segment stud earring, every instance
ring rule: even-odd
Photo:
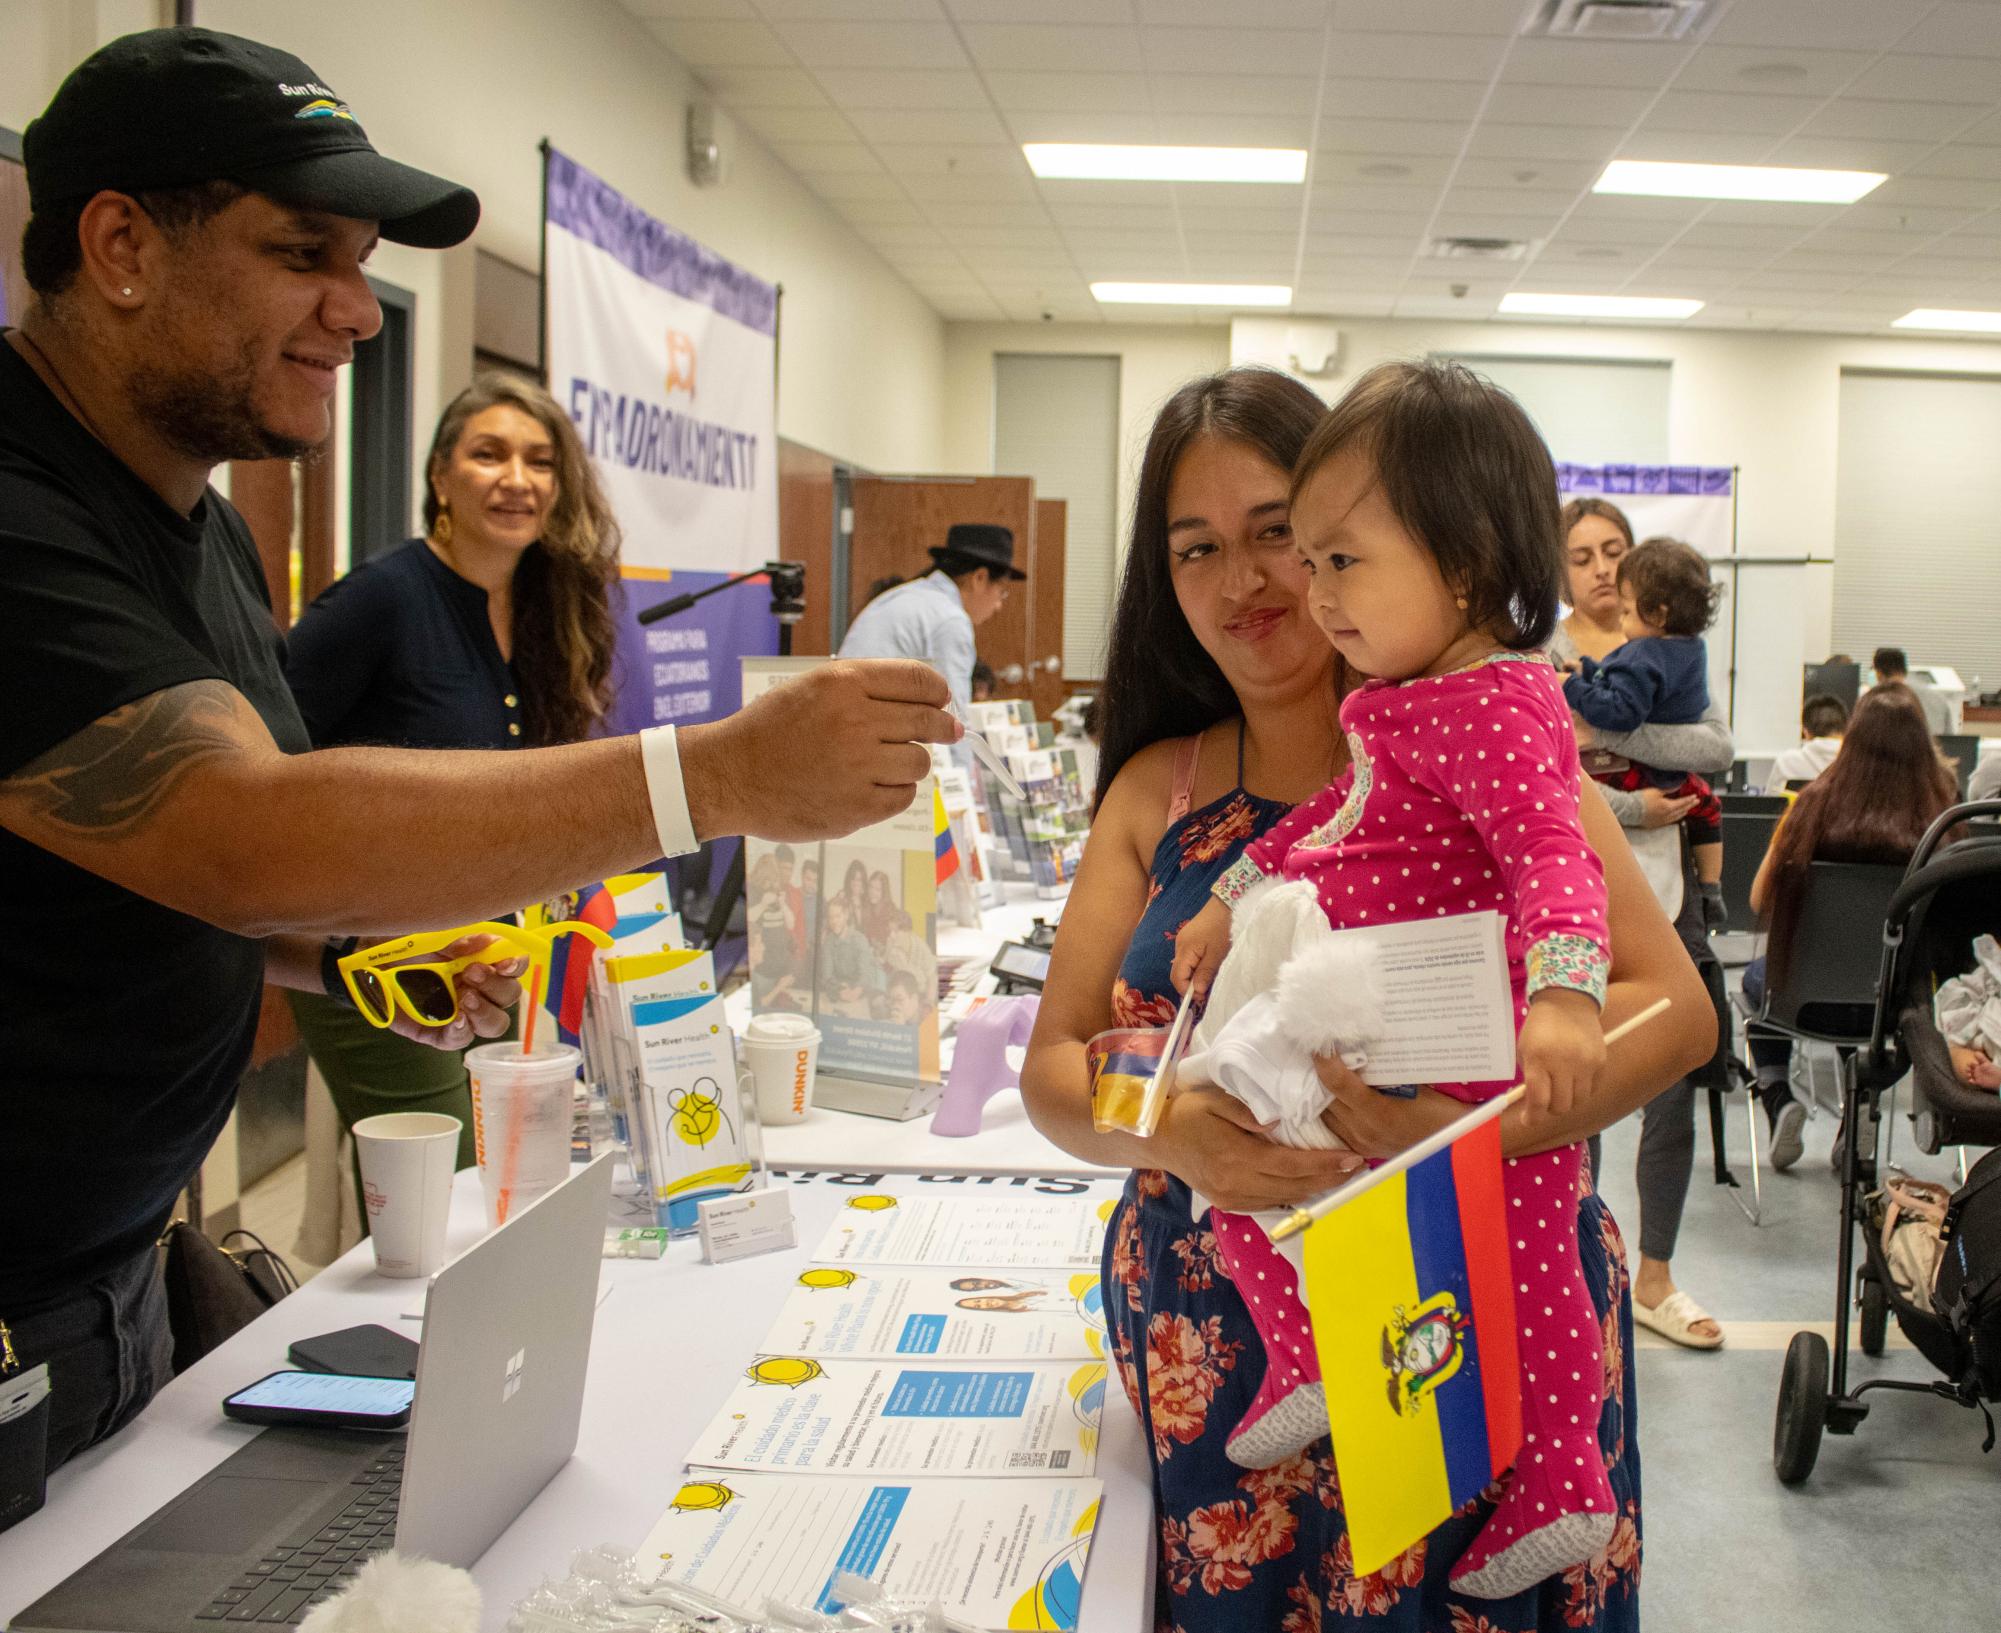
[[[1455,603],[1457,608],[1462,611],[1468,609],[1468,602],[1467,598],[1463,596],[1455,597]]]
[[[123,286],[120,291],[121,295],[128,298],[132,296],[134,290],[129,286]]]
[[[431,535],[440,547],[449,547],[453,536],[453,521],[448,506],[441,506]]]

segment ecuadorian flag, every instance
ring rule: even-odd
[[[1374,1573],[1438,1526],[1512,1465],[1521,1441],[1521,1411],[1516,1318],[1506,1229],[1497,1102],[1440,1149],[1413,1148],[1408,1166],[1388,1165],[1356,1183],[1355,1194],[1304,1232],[1305,1288],[1324,1385],[1356,1574]]]

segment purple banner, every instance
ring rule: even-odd
[[[776,335],[777,289],[657,220],[604,181],[553,148],[546,153],[546,221],[603,250],[637,276],[680,297],[709,306],[714,311],[766,336]]]
[[[1735,468],[1681,465],[1650,466],[1618,463],[1588,464],[1557,462],[1558,491],[1563,495],[1598,493],[1612,494],[1732,496]]]

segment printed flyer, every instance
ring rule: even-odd
[[[891,1596],[938,1601],[954,1619],[992,1630],[1072,1630],[1076,1626],[1084,1572],[1103,1489],[1096,1479],[1043,1478],[1008,1481],[926,1481],[922,1487],[852,1478],[736,1474],[706,1478],[696,1471],[639,1549],[642,1562],[654,1560],[661,1575],[741,1607],[762,1607],[768,1600],[832,1616],[844,1607],[833,1586],[837,1571],[868,1577]]]
[[[817,1262],[853,1265],[895,1265],[954,1269],[961,1266],[1096,1270],[1100,1263],[1104,1228],[1116,1202],[1083,1197],[1042,1197],[1001,1194],[954,1198],[862,1193],[849,1198],[814,1255]]]
[[[864,1361],[821,1362],[804,1356],[765,1356],[752,1362],[725,1404],[685,1457],[690,1465],[751,1470],[895,1476],[1092,1474],[1107,1380],[1104,1363],[1032,1362],[986,1368],[944,1363],[923,1367]]]
[[[1007,1270],[885,1271],[816,1265],[803,1270],[763,1345],[765,1353],[827,1359],[836,1357],[889,1359],[912,1355],[986,1361],[1102,1359],[1105,1324],[1099,1272],[1029,1274]]]

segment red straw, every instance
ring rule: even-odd
[[[544,970],[539,961],[531,967],[527,1012],[522,1025],[522,1053],[524,1057],[532,1055],[536,1022],[541,1006],[541,995]]]

